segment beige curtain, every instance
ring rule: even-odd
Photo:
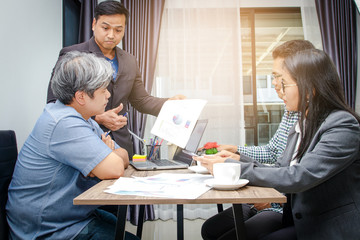
[[[321,49],[322,49],[322,41],[319,23],[314,0],[302,0],[301,3],[301,10],[302,20],[304,32],[304,38],[309,41],[313,43],[316,48]]]
[[[123,41],[124,50],[135,56],[139,64],[140,70],[145,87],[148,92],[151,92],[153,84],[156,58],[158,47],[161,18],[164,7],[164,0],[153,0],[149,1],[135,0],[123,0],[121,1],[129,11],[130,15],[127,23],[126,32]],[[144,134],[144,131],[146,119],[146,115],[139,112],[129,105],[129,115],[128,128],[141,138]],[[133,224],[137,224],[138,220],[139,206],[135,205],[136,206],[130,206],[130,210],[128,213],[128,217]],[[145,219],[150,220],[154,219],[153,205],[145,205]],[[142,145],[137,138],[133,138],[134,148],[134,153],[141,154]]]
[[[126,31],[122,41],[123,43],[124,50],[135,56],[138,62],[145,88],[149,92],[151,92],[153,85],[156,59],[158,48],[160,30],[161,18],[164,7],[165,0],[154,0],[150,1],[134,0],[123,0],[121,1],[128,10],[130,14],[125,31]],[[128,128],[140,137],[144,137],[144,132],[146,119],[146,115],[139,112],[129,105],[129,117]],[[143,146],[138,139],[133,138],[134,148],[134,153],[140,154]]]
[[[180,93],[190,98],[206,99],[208,102],[200,117],[210,120],[202,140],[201,145],[209,141],[216,141],[223,144],[236,144],[243,145],[245,141],[244,119],[241,42],[240,9],[238,0],[196,0],[166,0],[161,24],[160,37],[155,76],[155,84],[153,88],[153,94],[160,97],[169,97]],[[204,205],[202,209],[195,205],[193,206],[185,206],[184,213],[186,218],[195,218],[196,216],[205,218],[213,215],[216,210],[203,210],[216,205]],[[157,212],[163,215],[162,219],[175,217],[173,207],[166,207],[158,206],[162,211]],[[148,138],[152,137],[148,134],[154,122],[155,118],[149,116],[146,130]],[[166,156],[166,147],[161,152]],[[200,214],[193,214],[194,210]]]

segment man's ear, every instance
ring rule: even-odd
[[[94,28],[96,24],[96,20],[97,19],[93,18],[92,27],[92,31],[94,31]]]
[[[80,105],[82,106],[85,105],[86,101],[86,96],[88,95],[84,92],[82,91],[78,91],[75,93],[74,100],[75,101]]]

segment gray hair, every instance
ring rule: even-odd
[[[92,99],[94,95],[94,92],[98,89],[107,87],[113,76],[113,70],[110,63],[104,59],[98,57],[93,54],[75,51],[64,54],[59,60],[55,67],[54,74],[51,83],[51,88],[56,98],[64,104],[69,104],[72,102],[76,92],[81,91],[85,92]]]

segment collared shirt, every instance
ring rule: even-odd
[[[115,53],[115,57],[112,59],[110,59],[106,57],[105,58],[111,65],[113,69],[113,79],[114,83],[116,81],[116,77],[118,73],[118,60],[116,54]]]
[[[289,131],[294,124],[298,121],[299,117],[299,112],[290,112],[285,110],[284,114],[280,123],[278,129],[272,138],[267,145],[261,146],[249,146],[251,147],[238,146],[238,152],[245,155],[250,157],[259,162],[265,164],[274,164],[283,152],[286,146]]]
[[[98,178],[86,177],[101,161],[113,151],[99,138],[103,132],[97,123],[91,119],[86,120],[73,108],[56,101],[47,105],[21,150],[19,154],[8,193],[8,201],[6,206],[7,218],[10,228],[11,239],[73,239],[91,220],[93,211],[99,206],[73,206],[73,199],[86,190],[99,182]]]
[[[301,140],[301,136],[300,125],[298,121],[295,126],[295,131],[298,135],[298,137],[295,147],[291,162],[290,161],[290,166],[291,166],[297,163],[299,159],[295,158],[298,152],[298,150]]]

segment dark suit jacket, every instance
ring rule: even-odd
[[[287,145],[283,154],[278,160],[274,167],[265,166],[249,158],[241,156],[241,177],[249,179],[251,184],[266,187],[272,187],[283,193],[288,193],[291,197],[292,214],[298,239],[359,239],[360,235],[360,153],[359,149],[360,141],[360,130],[359,123],[350,113],[343,111],[335,111],[328,116],[317,131],[307,151],[298,164],[289,166],[294,150],[298,135],[295,131],[295,126],[290,130]],[[233,160],[225,160],[232,162]]]
[[[118,107],[122,102],[124,107],[120,114],[124,114],[127,110],[127,103],[130,102],[132,106],[140,112],[157,116],[163,104],[168,99],[164,98],[157,98],[150,95],[148,93],[145,89],[135,57],[119,48],[116,46],[116,56],[119,64],[117,76],[115,82],[111,81],[108,87],[108,89],[111,94],[106,110]],[[92,37],[89,41],[64,48],[60,51],[59,58],[66,53],[72,51],[76,51],[93,53],[100,57],[104,58],[103,54],[93,38]],[[112,134],[115,140],[119,145],[127,150],[130,158],[131,159],[133,155],[133,147],[129,132],[127,130],[126,126],[113,133]],[[56,100],[49,84],[48,91],[47,102],[53,102]],[[105,132],[107,129],[103,126],[101,126]]]

